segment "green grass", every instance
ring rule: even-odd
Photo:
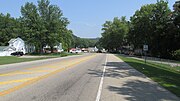
[[[163,64],[155,62],[147,61],[148,64],[157,65],[159,68],[172,71],[176,72],[180,72],[180,66],[173,66],[173,67],[167,64]]]
[[[179,97],[180,97],[180,71],[178,71],[180,67],[176,67],[172,69],[173,68],[167,65],[157,63],[147,62],[145,65],[144,61],[130,58],[118,55],[117,56],[134,68],[144,74],[148,77],[150,78],[165,88],[173,93]]]
[[[21,58],[13,56],[3,56],[5,57],[0,57],[0,65],[8,64],[15,63],[24,62],[29,61],[33,61],[37,60],[50,58],[50,57],[36,58]]]
[[[27,55],[38,56],[43,56],[56,57],[61,57],[73,55],[80,55],[78,54],[65,52],[61,52],[63,53],[48,53],[38,54],[40,53],[36,54],[38,53],[33,53]]]
[[[44,59],[55,58],[68,56],[72,55],[76,55],[77,54],[67,53],[53,53],[51,54],[40,54],[42,55],[38,54],[33,54],[30,56],[44,56],[46,57],[32,58],[21,58],[14,56],[8,56],[0,57],[0,65],[8,64],[17,63],[31,61],[39,60]]]
[[[170,62],[175,63],[176,63],[180,64],[180,61],[171,60]]]

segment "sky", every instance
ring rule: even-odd
[[[84,38],[93,38],[100,37],[102,32],[101,30],[102,28],[103,23],[105,23],[105,21],[112,21],[114,17],[117,17],[126,16],[127,20],[135,13],[135,11],[141,8],[141,6],[148,4],[155,3],[158,1],[156,0],[50,0],[50,3],[54,5],[58,5],[63,12],[64,17],[68,18],[70,22],[69,26],[68,24],[68,29],[71,29],[75,35]],[[5,13],[10,13],[12,17],[19,18],[17,17],[21,16],[20,10],[23,5],[27,2],[32,2],[37,5],[37,0],[1,0],[0,3],[0,13],[7,14]],[[172,7],[176,0],[168,0],[169,4],[169,6],[172,10]]]

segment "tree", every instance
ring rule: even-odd
[[[73,35],[71,30],[69,30],[65,31],[62,35],[62,41],[63,39],[62,43],[63,41],[63,46],[66,51],[68,51],[68,49],[72,46],[73,42],[73,36],[71,35]]]
[[[153,4],[149,4],[151,5],[146,5],[141,7],[141,9],[136,11],[134,15],[132,16],[130,20],[131,20],[130,30],[128,36],[128,41],[135,46],[133,47],[136,48],[140,48],[144,45],[142,44],[151,44],[149,43],[151,38],[150,35],[151,35],[153,31],[152,30],[152,26],[151,22],[153,13],[152,15],[153,8],[156,6]]]
[[[60,43],[60,42],[66,44],[65,47],[66,48],[70,46],[69,44],[71,40],[71,34],[72,34],[67,28],[68,23],[69,25],[69,20],[68,22],[67,18],[63,17],[63,14],[59,7],[55,5],[51,5],[49,1],[50,0],[39,0],[38,2],[38,6],[37,6],[32,3],[26,3],[24,7],[21,8],[22,17],[20,19],[21,23],[22,22],[21,26],[25,27],[24,28],[23,30],[25,38],[27,39],[29,43],[33,43],[36,46],[37,52],[43,52],[43,47],[48,46],[46,45],[50,46],[51,50],[52,53],[53,51],[54,46]],[[68,44],[65,43],[67,42]]]
[[[171,44],[171,51],[173,52],[171,52],[174,59],[180,59],[178,58],[177,58],[179,54],[178,53],[180,49],[180,42],[179,44],[180,36],[180,1],[176,1],[174,5],[174,10],[171,15],[171,19],[168,27],[169,31],[168,33],[174,36],[173,37],[173,38],[170,39],[174,42]]]
[[[64,43],[64,48],[66,48],[66,49],[70,46],[71,42],[71,33],[67,28],[68,23],[69,25],[69,20],[68,22],[67,18],[63,17],[63,14],[59,7],[55,5],[50,5],[50,4],[49,0],[39,0],[38,3],[38,8],[40,15],[43,20],[43,22],[47,31],[45,33],[47,45],[49,45],[51,48],[51,52],[53,52],[53,47],[59,43],[60,42]]]
[[[43,25],[45,26],[46,31],[45,33],[46,45],[49,45],[51,48],[51,52],[53,52],[53,49],[54,45],[58,43],[58,39],[57,41],[58,35],[58,27],[59,17],[63,15],[62,14],[60,10],[57,6],[51,5],[50,4],[49,0],[39,0],[38,3],[38,9],[40,16],[43,21]]]
[[[10,39],[18,36],[18,30],[19,30],[17,26],[18,26],[19,22],[15,21],[17,20],[13,18],[10,16],[10,14],[3,15],[1,12],[0,17],[0,45],[3,46],[8,45],[8,42]]]
[[[102,31],[103,29],[102,38],[101,37],[100,42],[102,46],[110,51],[117,51],[124,45],[126,36],[129,30],[128,27],[128,23],[125,19],[125,17],[123,17],[120,19],[119,20],[116,16],[116,18],[114,18],[112,22],[110,21],[106,21],[103,25]]]
[[[23,23],[24,21],[23,25],[25,28],[25,32],[23,33],[28,43],[30,43],[36,46],[36,52],[41,52],[41,53],[43,52],[43,48],[46,44],[46,40],[45,33],[47,31],[43,23],[43,20],[38,13],[38,9],[37,9],[36,5],[35,5],[32,3],[27,2],[23,8],[23,6],[21,7],[22,19]]]
[[[173,41],[169,41],[173,38],[174,38],[174,35],[169,33],[168,30],[171,24],[169,24],[170,20],[171,11],[168,6],[168,3],[162,0],[160,0],[155,4],[151,4],[143,6],[142,6],[140,10],[136,11],[132,18],[131,19],[131,25],[132,23],[130,30],[128,37],[129,37],[129,41],[136,47],[134,48],[142,48],[143,44],[148,44],[150,49],[149,51],[153,57],[154,56],[169,57],[171,51]]]
[[[81,38],[74,35],[72,35],[73,40],[72,43],[71,47],[76,47],[74,48],[78,47],[76,48],[82,48],[95,47],[96,46],[98,41],[99,41],[99,38]]]
[[[152,36],[153,36],[152,40],[150,41],[152,42],[151,45],[152,49],[151,47],[151,54],[155,56],[158,56],[166,58],[169,57],[168,54],[169,56],[168,52],[169,54],[169,49],[166,44],[167,42],[167,38],[171,37],[167,32],[167,28],[169,24],[167,23],[170,19],[169,15],[171,14],[171,11],[169,7],[168,6],[168,2],[162,1],[164,0],[160,0],[160,1],[156,3],[155,7],[154,7],[152,20],[153,28],[154,31]]]

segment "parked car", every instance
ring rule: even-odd
[[[73,48],[68,51],[71,53],[76,53],[76,49],[74,48]]]
[[[80,48],[73,48],[68,51],[71,53],[81,53],[82,52]]]
[[[81,49],[76,49],[76,53],[81,53],[82,52]]]
[[[98,50],[97,53],[102,53],[102,51],[100,50]]]
[[[11,54],[11,55],[16,56],[23,56],[24,55],[23,52],[14,52],[12,53]]]

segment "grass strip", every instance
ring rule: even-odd
[[[146,65],[144,61],[130,58],[118,55],[116,55],[120,58],[125,62],[127,63],[134,68],[144,74],[148,77],[162,86],[173,93],[177,96],[180,97],[180,72],[176,70],[172,69],[170,68],[173,68],[167,65],[159,64],[157,63],[147,62]],[[178,68],[179,70],[179,67],[175,67]]]
[[[2,56],[4,57],[0,57],[0,65],[8,64],[17,63],[23,62],[32,61],[38,60],[52,58],[50,57],[35,58],[21,58],[13,56]]]
[[[33,55],[33,54],[29,56],[46,56],[44,57],[30,58],[22,58],[15,56],[6,56],[0,57],[0,65],[8,64],[17,63],[31,61],[39,60],[53,58],[63,57],[72,55],[76,55],[77,54],[67,53],[52,53],[54,54],[49,54],[37,55],[39,54]]]

